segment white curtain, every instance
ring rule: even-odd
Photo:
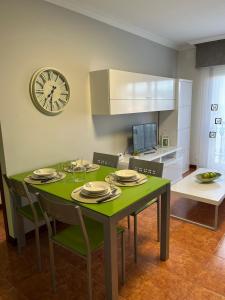
[[[199,72],[199,76],[197,100],[199,104],[198,110],[199,114],[199,153],[198,158],[199,166],[225,171],[225,66],[217,66],[219,67],[202,68]]]

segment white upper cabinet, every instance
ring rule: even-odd
[[[128,72],[109,69],[111,70],[104,70],[91,72],[90,75],[92,106],[92,113],[97,115],[100,114],[120,114],[167,110],[173,110],[175,107],[175,81],[174,79],[137,73]]]

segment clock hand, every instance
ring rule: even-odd
[[[45,99],[45,101],[44,106],[45,106],[49,97],[51,97],[51,100],[50,100],[52,104],[52,98],[54,91],[56,88],[55,86],[52,86],[52,90],[51,91],[47,96]]]

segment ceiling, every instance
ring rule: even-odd
[[[103,22],[154,41],[169,47],[177,49],[181,49],[191,44],[213,40],[221,39],[225,38],[225,0],[146,0],[44,0],[80,13]]]

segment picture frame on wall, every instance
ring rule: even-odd
[[[170,141],[169,142],[169,137],[167,136],[162,136],[161,139],[161,147],[169,147]]]
[[[218,111],[218,104],[211,104],[211,111]]]
[[[210,131],[209,134],[209,138],[216,138],[216,132],[212,131]]]
[[[222,118],[215,118],[215,124],[222,124]]]

